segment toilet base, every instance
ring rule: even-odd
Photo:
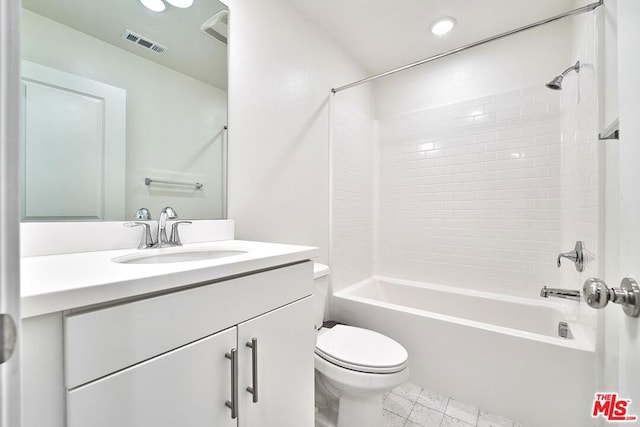
[[[316,408],[315,421],[315,427],[360,427],[364,426],[371,427],[384,427],[383,420],[381,402],[382,398],[379,396],[372,396],[366,399],[351,399],[343,396],[338,403],[339,409],[332,407]]]
[[[370,374],[353,371],[338,367],[328,362],[316,355],[315,359],[316,373],[315,371],[316,416],[315,427],[383,427],[382,400],[384,394],[408,379],[408,369],[392,374]]]
[[[357,427],[361,426],[374,427],[383,427],[382,404],[382,396],[378,395],[374,396],[366,397],[356,399],[346,396],[342,396],[339,401],[338,420],[337,427]]]

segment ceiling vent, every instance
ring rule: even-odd
[[[227,44],[228,28],[228,10],[224,9],[217,13],[205,22],[200,28],[203,31],[208,35],[225,44]]]
[[[160,44],[146,38],[130,30],[125,30],[121,36],[121,38],[129,42],[151,51],[159,55],[164,54],[168,49],[168,48]]]

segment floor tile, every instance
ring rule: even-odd
[[[424,388],[418,397],[417,402],[424,406],[431,408],[444,413],[448,402],[449,398],[438,393],[425,389]]]
[[[414,422],[410,420],[407,420],[403,427],[422,427],[421,425]]]
[[[482,410],[480,412],[477,427],[513,427],[513,421],[504,417],[494,414],[489,413]]]
[[[445,415],[440,426],[441,427],[475,427],[475,424],[469,424],[458,419]]]
[[[403,397],[394,394],[390,394],[383,402],[383,409],[391,412],[404,418],[408,417],[415,403]]]
[[[449,399],[445,413],[447,415],[451,417],[456,418],[466,423],[470,424],[474,426],[477,424],[479,411],[478,408],[471,406],[453,399]]]
[[[409,416],[409,420],[418,425],[424,427],[439,427],[441,422],[444,415],[441,413],[425,406],[416,403],[411,412]]]
[[[390,391],[392,393],[401,396],[412,401],[412,402],[416,402],[416,401],[422,390],[422,388],[416,385],[409,383],[404,383]]]
[[[387,410],[383,410],[383,423],[384,427],[403,427],[405,423],[406,419]]]

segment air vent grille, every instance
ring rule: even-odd
[[[157,54],[161,55],[165,53],[169,49],[162,45],[140,35],[130,30],[125,30],[121,36],[121,38],[140,47],[147,49]]]

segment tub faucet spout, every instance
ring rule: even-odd
[[[572,300],[576,301],[580,301],[580,290],[557,289],[553,288],[548,288],[544,285],[540,292],[540,296],[546,298],[550,297],[554,297]]]

